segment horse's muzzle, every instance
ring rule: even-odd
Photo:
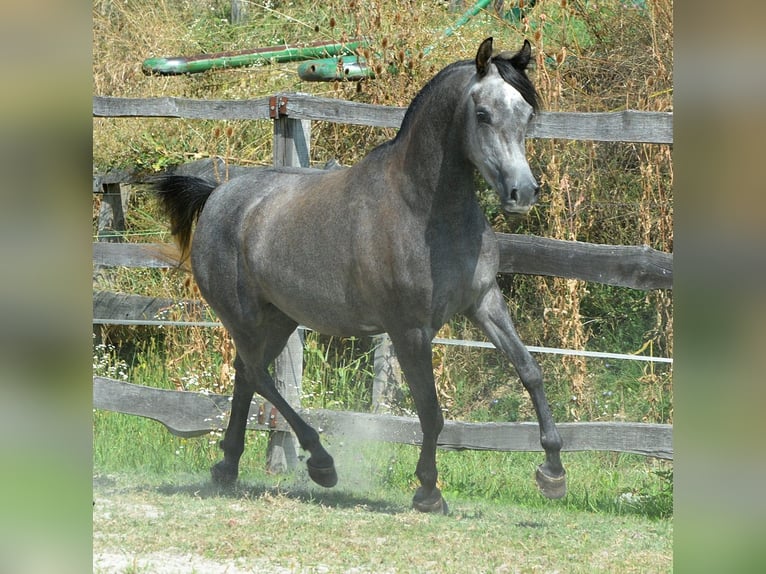
[[[532,207],[538,200],[540,188],[536,183],[521,189],[515,187],[511,189],[509,193],[501,193],[501,206],[504,211],[509,214],[524,215],[528,213]]]
[[[533,205],[521,205],[515,202],[509,202],[507,203],[502,203],[501,206],[502,210],[507,214],[512,215],[526,215],[531,209]]]

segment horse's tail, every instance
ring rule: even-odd
[[[189,255],[193,227],[204,207],[207,200],[218,184],[198,177],[169,174],[153,177],[151,183],[158,198],[163,213],[170,221],[171,232],[177,241],[181,251],[180,262],[185,261]]]

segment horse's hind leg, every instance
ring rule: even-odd
[[[547,399],[545,395],[540,367],[521,341],[516,331],[499,288],[495,286],[481,299],[471,313],[471,318],[486,334],[496,347],[504,352],[512,362],[524,386],[529,393],[535,409],[540,428],[541,444],[546,454],[546,461],[538,467],[536,474],[537,483],[542,493],[549,498],[562,498],[566,492],[566,480],[565,471],[561,463],[560,456],[562,441],[552,417]]]
[[[214,465],[211,469],[213,481],[221,486],[232,486],[236,481],[238,474],[239,461],[244,450],[245,431],[251,403],[255,390],[255,386],[248,376],[239,355],[235,358],[235,380],[231,411],[228,425],[223,440],[218,444],[224,452],[224,459]]]
[[[431,337],[426,331],[417,329],[409,331],[403,334],[389,333],[393,342],[397,358],[402,368],[417,410],[423,435],[421,450],[416,469],[416,474],[421,483],[413,499],[413,508],[423,512],[448,513],[448,508],[436,483],[438,475],[436,464],[437,440],[445,422],[439,406],[434,383],[431,343]]]
[[[309,451],[311,456],[307,462],[311,478],[320,485],[328,487],[335,486],[337,479],[333,459],[321,445],[318,433],[303,420],[279,393],[267,368],[284,347],[296,324],[282,316],[258,327],[256,334],[239,335],[232,332],[237,349],[235,385],[229,424],[220,445],[224,453],[224,459],[211,468],[214,481],[220,484],[229,485],[235,483],[238,473],[239,460],[244,450],[245,430],[252,398],[255,391],[276,407],[294,431],[302,448]]]

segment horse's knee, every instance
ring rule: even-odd
[[[517,370],[522,383],[526,390],[530,393],[536,393],[543,389],[543,382],[542,371],[538,364],[534,360],[524,365],[517,367]]]
[[[439,408],[437,408],[436,416],[435,416],[432,427],[436,438],[438,438],[438,436],[443,429],[444,425],[444,418],[443,414]]]

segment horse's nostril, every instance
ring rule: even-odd
[[[518,200],[518,192],[517,188],[513,188],[511,191],[510,196],[510,200],[514,202],[517,202]]]

